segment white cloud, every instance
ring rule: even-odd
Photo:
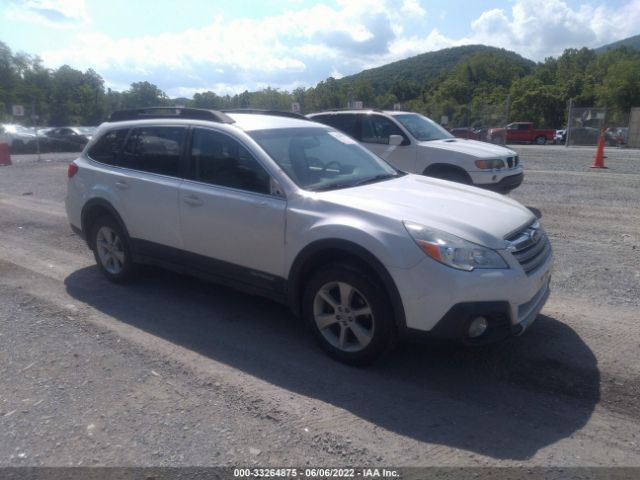
[[[417,0],[404,0],[401,8],[401,12],[408,15],[412,15],[422,17],[426,15],[426,10],[419,4]]]
[[[40,53],[47,66],[54,67],[66,63],[80,69],[93,68],[104,76],[108,85],[126,85],[134,81],[149,80],[174,97],[209,89],[221,94],[253,90],[268,85],[283,89],[314,85],[329,76],[343,76],[410,56],[443,48],[473,43],[480,43],[506,48],[536,60],[559,54],[567,47],[596,46],[635,34],[640,24],[640,0],[631,0],[614,10],[604,3],[596,7],[589,3],[574,9],[561,0],[546,0],[542,9],[539,0],[513,0],[510,9],[492,9],[484,12],[469,25],[469,34],[458,38],[448,37],[436,28],[425,32],[424,26],[430,19],[418,0],[336,0],[336,6],[317,4],[306,8],[291,3],[285,13],[260,19],[229,19],[220,14],[208,26],[181,32],[114,40],[106,35],[80,29],[73,44],[62,49],[52,49]],[[37,11],[59,12],[65,22],[89,22],[83,0],[28,0],[21,11],[40,16]]]
[[[637,34],[640,23],[640,0],[631,0],[621,7],[615,8],[606,5],[594,6],[586,4],[573,9],[562,0],[546,0],[542,9],[540,2],[535,0],[517,0],[509,13],[501,9],[495,9],[485,12],[472,23],[472,33],[465,39],[472,43],[483,43],[513,50],[527,57],[537,60],[541,60],[548,56],[558,56],[565,48],[578,47],[595,47]]]
[[[90,18],[84,0],[25,0],[21,2],[16,2],[11,5],[6,12],[7,19],[37,23],[48,27],[59,28],[71,28],[90,23]]]
[[[396,59],[444,48],[468,44],[484,44],[503,48],[514,51],[528,58],[539,61],[549,56],[558,56],[567,48],[596,47],[638,34],[640,22],[640,0],[630,0],[621,7],[614,9],[604,4],[597,6],[586,4],[573,9],[561,0],[547,0],[542,9],[539,0],[515,0],[510,11],[503,9],[493,9],[485,11],[471,23],[470,33],[464,37],[456,38],[448,37],[437,29],[433,29],[424,36],[405,36],[397,38],[390,46],[389,54],[382,56],[371,64],[383,64]]]
[[[78,33],[75,43],[62,49],[52,49],[39,53],[47,66],[54,67],[66,63],[82,69],[92,68],[104,75],[108,84],[120,84],[126,71],[134,82],[146,75],[170,94],[197,89],[204,85],[223,86],[226,91],[229,85],[236,85],[236,91],[261,85],[311,85],[335,71],[352,73],[376,57],[387,55],[393,42],[397,37],[395,28],[398,17],[396,9],[386,7],[383,1],[372,7],[368,1],[354,0],[349,1],[339,0],[339,8],[333,8],[322,4],[261,19],[228,19],[220,15],[207,27],[180,32],[115,40],[104,34],[92,32]],[[188,83],[172,86],[161,78]],[[411,8],[413,1],[405,1]]]

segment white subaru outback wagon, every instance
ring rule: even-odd
[[[334,358],[350,363],[369,363],[399,339],[421,333],[477,345],[522,333],[532,323],[548,298],[552,255],[548,238],[534,215],[518,202],[491,192],[443,180],[403,173],[359,145],[351,137],[324,125],[281,112],[221,112],[182,108],[117,111],[100,127],[79,158],[69,164],[66,209],[72,229],[86,240],[101,271],[112,282],[130,281],[138,264],[150,263],[194,275],[283,302],[308,323],[320,345]]]

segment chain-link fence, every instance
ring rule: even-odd
[[[631,148],[640,148],[640,107],[635,107],[631,109],[629,117],[629,125],[626,131],[626,145]]]
[[[599,139],[600,133],[606,126],[607,108],[585,107],[570,107],[568,117],[567,128],[565,134],[565,145],[570,146],[583,146],[596,145]]]
[[[630,116],[629,112],[615,110],[611,110],[601,107],[576,107],[570,106],[568,114],[567,128],[562,135],[565,146],[593,146],[597,145],[601,132],[604,136],[606,146],[624,147],[628,146],[629,140],[629,124]]]

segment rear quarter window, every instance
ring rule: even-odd
[[[179,176],[179,167],[186,136],[186,127],[159,126],[157,127],[145,127],[133,129],[126,142],[122,156],[121,166],[135,170],[171,176]]]
[[[90,158],[96,161],[110,165],[120,166],[120,161],[123,145],[128,133],[129,129],[115,129],[117,130],[112,130],[103,135],[89,150],[88,154]]]
[[[332,127],[345,133],[358,140],[360,139],[360,132],[358,114],[333,114],[331,115],[322,115],[313,117],[313,120]]]

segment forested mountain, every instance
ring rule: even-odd
[[[353,75],[338,80],[338,84],[354,84],[362,80],[370,83],[376,95],[392,90],[395,84],[399,82],[421,85],[447,75],[463,60],[478,54],[483,58],[497,60],[501,65],[508,64],[510,70],[515,69],[521,74],[529,73],[536,64],[532,61],[524,58],[514,52],[483,45],[467,45],[463,46],[443,49],[438,51],[425,53],[375,68],[369,69]]]
[[[636,35],[631,37],[602,46],[594,50],[598,53],[601,53],[611,49],[622,47],[632,48],[635,49],[640,50],[640,35]]]
[[[13,52],[0,41],[0,122],[32,123],[34,114],[39,125],[94,125],[100,123],[114,110],[159,105],[178,105],[217,109],[245,107],[290,110],[292,102],[299,102],[303,113],[347,106],[349,101],[362,101],[365,107],[391,108],[399,102],[404,109],[423,113],[439,121],[448,120],[448,126],[496,126],[519,120],[533,121],[540,126],[559,128],[565,124],[568,101],[573,98],[575,106],[606,106],[611,124],[623,124],[631,106],[640,106],[640,51],[626,46],[605,49],[600,53],[586,48],[568,49],[560,56],[537,64],[507,50],[479,45],[462,46],[423,54],[339,79],[330,77],[309,88],[299,88],[291,92],[270,88],[255,92],[246,91],[235,95],[221,95],[211,91],[195,94],[193,98],[170,99],[160,88],[142,79],[122,93],[106,88],[102,77],[92,69],[82,72],[66,65],[56,69],[46,69],[37,56]],[[20,118],[11,117],[11,106],[17,104],[26,107],[27,116]]]

